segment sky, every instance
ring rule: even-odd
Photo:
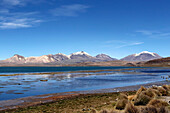
[[[107,54],[114,58],[122,58],[128,55],[145,51],[155,52],[164,57],[170,56],[170,1],[168,0],[0,0],[0,60],[11,57],[15,54],[19,54],[26,57],[33,56],[38,56],[50,54],[64,53],[68,55],[78,51],[84,51],[93,56],[102,53]]]

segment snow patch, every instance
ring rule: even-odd
[[[153,56],[155,56],[155,54],[151,52],[145,51],[142,52],[134,55],[136,56],[140,56],[142,54],[149,54]]]
[[[86,55],[91,56],[89,54],[83,51],[79,51],[81,52],[72,53],[71,55]]]
[[[58,53],[57,55],[65,56],[66,57],[70,59],[70,55],[66,55],[62,53]]]

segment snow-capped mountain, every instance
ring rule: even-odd
[[[113,61],[118,59],[114,58],[113,58],[108,55],[104,54],[99,54],[95,57],[98,59],[105,61]]]
[[[94,58],[91,56],[87,53],[83,51],[81,51],[79,52],[73,53],[70,55],[69,56],[70,59],[85,59]]]
[[[130,55],[123,58],[120,60],[127,61],[149,61],[150,60],[162,58],[161,56],[160,56],[156,53],[149,52],[147,51],[143,51],[143,52],[135,54]]]
[[[74,53],[73,53],[69,55],[67,55],[60,53],[54,55],[50,54],[51,55],[45,55],[37,57],[26,57],[19,55],[17,55],[17,54],[12,57],[2,61],[0,61],[0,63],[6,63],[11,64],[9,63],[16,64],[70,64],[84,62],[94,62],[107,61],[111,61],[116,60],[115,58],[111,58],[110,56],[104,54],[100,54],[95,57],[94,57],[83,51],[78,52]]]
[[[60,53],[53,55],[53,59],[54,57],[55,61],[59,61],[68,60],[70,59],[70,57],[64,54]]]

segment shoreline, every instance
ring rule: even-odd
[[[112,72],[117,71],[130,70],[143,69],[141,68],[145,69],[143,68],[148,68],[150,67],[136,67],[132,68],[131,66],[130,68],[126,67],[128,68],[118,69],[102,69],[88,70],[84,70],[72,71],[68,71],[54,72],[32,72],[28,73],[30,72],[26,73],[22,73],[10,74],[11,73],[4,74],[0,74],[0,76],[11,76],[26,75],[38,75],[53,74],[57,74],[72,73],[80,73],[91,72],[95,73],[96,72],[111,71],[114,71]],[[151,68],[155,68],[156,67],[151,67]]]
[[[84,91],[77,91],[67,92],[59,93],[49,94],[33,96],[21,98],[10,100],[6,100],[0,101],[0,112],[3,111],[7,110],[11,110],[21,108],[25,108],[27,107],[40,105],[49,103],[54,102],[56,102],[60,100],[66,99],[70,99],[76,97],[84,96],[89,95],[96,95],[100,94],[115,93],[126,92],[135,91],[139,89],[142,86],[146,87],[146,88],[154,86],[154,85],[159,86],[166,84],[170,85],[170,82],[166,81],[160,81],[162,82],[157,82],[149,83],[145,84],[137,85],[130,86],[120,87],[105,89],[94,90]]]

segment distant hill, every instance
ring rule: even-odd
[[[95,56],[92,56],[87,53],[83,51],[78,52],[74,53],[67,55],[60,53],[52,55],[52,54],[35,57],[26,57],[16,54],[13,56],[5,60],[0,60],[0,66],[170,66],[170,57],[166,58],[162,58],[162,57],[155,53],[150,52],[146,51],[137,54],[133,54],[128,56],[124,58],[119,60],[115,58],[110,57],[109,55],[103,54],[99,54]]]
[[[156,53],[148,52],[149,51],[144,51],[142,52],[137,54],[133,54],[125,57],[120,60],[125,61],[133,61],[137,62],[142,61],[149,61],[150,60],[162,58],[161,56]]]
[[[141,65],[148,66],[156,66],[165,67],[169,67],[170,65],[170,57],[166,57],[168,58],[164,58],[152,60],[148,61]]]
[[[94,57],[83,51],[78,52],[74,53],[73,53],[69,55],[67,55],[60,53],[54,55],[50,54],[51,55],[45,55],[37,57],[26,57],[16,54],[10,58],[6,59],[7,60],[2,60],[0,61],[0,65],[16,65],[14,64],[19,65],[60,65],[73,64],[85,62],[97,62],[110,61],[114,61],[118,59],[116,59],[111,57],[105,54],[100,54],[96,56],[94,56]]]

